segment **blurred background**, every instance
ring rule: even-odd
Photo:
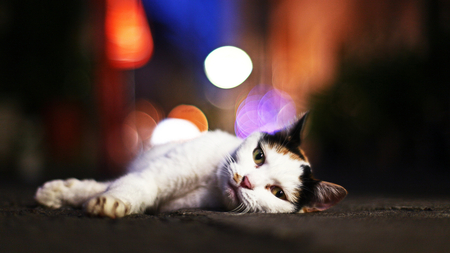
[[[274,131],[307,111],[311,112],[304,148],[318,178],[341,184],[352,193],[373,192],[377,193],[446,194],[450,188],[450,2],[442,0],[364,1],[348,0],[108,0],[62,1],[2,0],[0,4],[0,183],[15,182],[39,184],[48,179],[73,177],[106,179],[120,175],[132,157],[146,149],[156,124],[167,117],[188,119],[201,131],[220,128],[243,138],[255,130]],[[213,59],[213,50],[232,45],[236,56],[225,50],[225,58]],[[216,71],[221,81],[227,77],[239,77],[223,84],[214,81]]]

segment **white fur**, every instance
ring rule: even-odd
[[[79,206],[84,205],[85,210],[90,214],[106,216],[114,218],[134,213],[141,213],[149,209],[155,211],[171,211],[183,208],[223,208],[243,212],[294,212],[295,190],[301,183],[299,177],[302,173],[301,165],[307,162],[294,159],[280,153],[266,145],[262,146],[267,161],[260,167],[255,165],[252,154],[260,139],[262,133],[256,133],[243,140],[222,131],[210,131],[202,134],[197,138],[181,143],[172,143],[156,146],[141,155],[130,165],[128,174],[110,183],[102,183],[91,180],[80,181],[75,179],[50,181],[39,188],[36,194],[36,200],[40,203],[50,207],[57,208],[63,205]],[[288,200],[283,200],[274,196],[268,187],[272,185],[280,186],[285,192]],[[240,182],[232,178],[239,178],[248,177],[254,189],[239,187]],[[232,160],[231,155],[236,152],[236,161]],[[230,185],[238,189],[234,192]]]

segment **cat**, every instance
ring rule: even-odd
[[[58,208],[64,206],[83,207],[87,214],[115,218],[150,211],[154,213],[172,211],[184,208],[194,208],[231,211],[241,213],[253,212],[270,213],[300,213],[326,210],[339,202],[348,194],[342,186],[315,179],[312,174],[311,167],[304,153],[300,148],[301,138],[307,115],[307,113],[290,126],[274,133],[256,132],[244,139],[240,139],[228,133],[218,130],[206,132],[194,139],[180,143],[174,142],[156,146],[140,155],[131,163],[127,174],[111,182],[98,182],[94,180],[80,180],[76,179],[54,180],[46,183],[37,190],[35,198],[40,204],[53,208]]]

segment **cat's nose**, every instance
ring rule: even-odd
[[[241,187],[249,189],[253,189],[253,187],[247,176],[244,176],[240,184]]]

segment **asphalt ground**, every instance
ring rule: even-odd
[[[54,210],[40,206],[33,200],[34,187],[18,185],[4,184],[0,186],[0,252],[273,252],[440,252],[450,252],[450,196],[433,196],[350,194],[338,205],[322,213],[299,214],[238,214],[222,212],[197,210],[182,210],[171,213],[134,215],[116,220],[86,216],[81,209],[65,208]]]

